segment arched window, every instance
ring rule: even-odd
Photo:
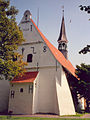
[[[20,92],[23,92],[23,88],[20,88]]]
[[[32,59],[33,55],[32,54],[28,54],[27,57],[27,62],[32,62]]]
[[[65,44],[65,43],[62,44],[64,48]]]

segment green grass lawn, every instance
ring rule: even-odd
[[[20,117],[12,116],[11,118],[7,118],[7,116],[0,116],[0,120],[80,120],[82,119],[80,118],[81,119],[77,118],[73,119],[75,118],[62,118],[64,117],[60,118],[47,118],[33,117]],[[90,118],[85,118],[83,119],[82,120],[90,120]]]

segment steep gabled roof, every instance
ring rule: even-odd
[[[38,28],[32,19],[31,20],[31,21],[38,32],[48,47],[58,62],[65,68],[67,69],[65,70],[68,70],[73,76],[77,76],[75,74],[75,69],[72,64],[71,64],[69,60],[66,60],[66,59],[61,52],[50,43],[42,33]]]
[[[24,83],[33,82],[37,76],[38,72],[34,71],[36,72],[29,72],[23,73],[25,74],[17,78],[15,78],[10,82],[13,83]]]

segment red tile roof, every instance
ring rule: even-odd
[[[14,78],[11,82],[12,83],[22,83],[33,82],[37,76],[38,72],[25,72],[27,73],[23,73],[25,74],[21,76],[23,77]]]
[[[38,28],[32,19],[31,20],[36,29],[37,30],[44,41],[49,48],[52,53],[58,62],[65,68],[74,76],[76,77],[75,73],[75,69],[72,64],[71,64],[69,60],[66,60],[66,59],[61,52],[50,43],[42,33]]]

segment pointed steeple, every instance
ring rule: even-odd
[[[64,16],[63,14],[62,20],[61,29],[60,30],[60,34],[58,40],[58,42],[66,42],[67,44],[68,41],[66,36],[65,25],[64,20]]]
[[[64,16],[64,11],[63,9],[63,14],[61,26],[60,30],[60,34],[57,42],[58,42],[58,50],[62,52],[62,53],[65,57],[67,60],[67,51],[68,53],[67,49],[67,45],[68,41],[66,35],[65,27]]]

